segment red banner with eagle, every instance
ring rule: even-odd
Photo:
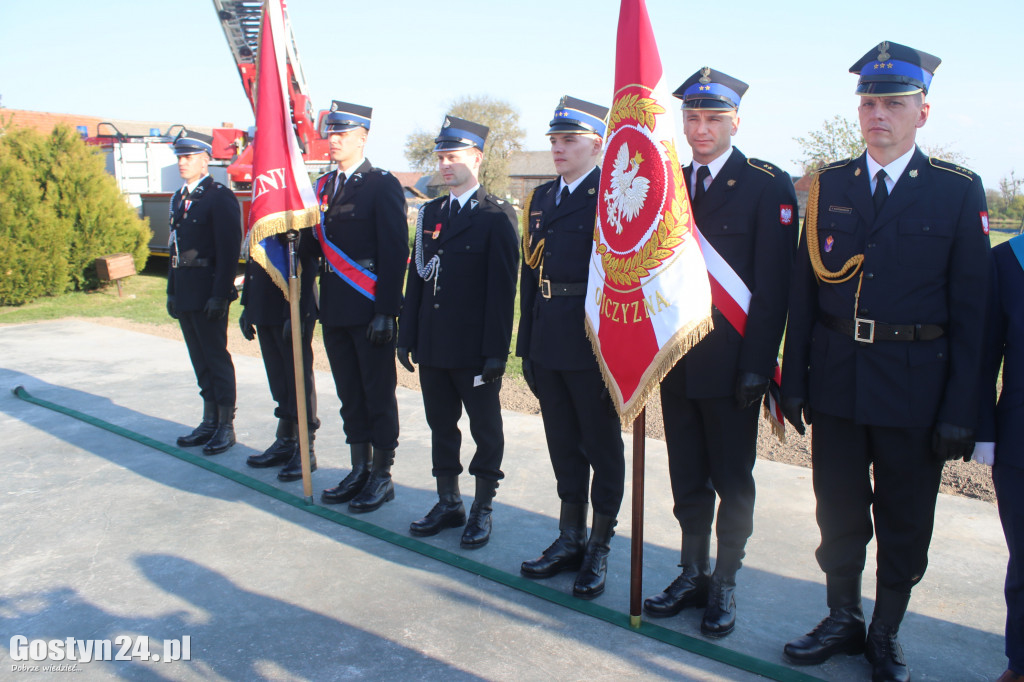
[[[256,100],[256,133],[253,143],[253,167],[252,200],[246,236],[246,245],[253,260],[263,267],[288,299],[287,268],[287,249],[275,236],[286,232],[313,226],[319,221],[319,209],[292,124],[288,91],[286,86],[285,17],[281,0],[265,0],[259,43]]]
[[[660,59],[644,0],[621,0],[618,28],[615,87],[602,165],[598,210],[588,283],[586,311],[587,330],[621,420],[632,423],[672,366],[711,329],[711,293],[708,274],[696,236],[689,201],[677,153],[674,119]]]

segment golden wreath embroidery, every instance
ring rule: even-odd
[[[640,278],[648,276],[674,254],[674,249],[682,244],[685,236],[690,229],[691,214],[688,205],[684,205],[684,194],[678,186],[670,208],[664,212],[657,228],[645,244],[634,255],[620,256],[609,252],[605,244],[598,244],[597,251],[601,256],[606,277],[614,284],[631,285],[639,283]],[[663,140],[670,168],[679,169],[678,158],[674,143]],[[677,220],[676,216],[682,215],[682,220]]]
[[[652,98],[641,97],[637,94],[623,96],[615,101],[609,120],[608,128],[611,129],[624,119],[633,119],[641,126],[653,131],[656,121],[656,115],[665,113],[665,109]]]

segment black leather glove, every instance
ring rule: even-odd
[[[179,319],[176,311],[176,297],[170,294],[167,298],[166,308],[169,316],[174,319]]]
[[[366,333],[367,339],[375,346],[381,346],[389,343],[394,339],[395,325],[394,317],[384,314],[375,314],[368,326]]]
[[[248,320],[244,307],[239,319],[239,324],[240,330],[244,338],[249,341],[253,341],[256,335],[254,325]]]
[[[747,372],[739,372],[736,377],[735,390],[736,408],[742,410],[760,401],[768,387],[769,383],[769,379],[759,374]]]
[[[526,381],[528,387],[535,397],[539,397],[536,384],[536,380],[534,370],[531,359],[523,358],[522,363],[522,368],[524,380]]]
[[[809,404],[802,398],[791,398],[783,397],[781,406],[784,415],[786,419],[801,436],[805,434],[804,422],[809,426],[812,422],[812,417]]]
[[[397,355],[399,363],[409,372],[415,372],[413,362],[410,357],[411,353],[410,348],[397,347]]]
[[[483,383],[490,383],[496,381],[502,377],[505,371],[506,363],[505,359],[501,358],[486,358],[482,369],[481,376]]]
[[[932,440],[932,448],[936,461],[943,462],[962,458],[966,461],[969,461],[974,449],[974,433],[973,429],[940,422],[934,428]]]
[[[225,318],[228,313],[229,302],[226,299],[214,297],[208,299],[204,307],[204,312],[208,320],[216,320]]]

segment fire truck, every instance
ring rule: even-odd
[[[149,246],[151,253],[166,256],[169,252],[169,203],[173,193],[182,185],[172,145],[175,139],[191,132],[178,123],[165,130],[151,129],[145,134],[122,132],[110,121],[97,125],[97,134],[85,141],[104,150],[107,172],[114,176],[127,200],[149,224],[153,237]],[[313,174],[325,172],[330,166],[329,144],[322,132],[326,110],[316,112],[312,104],[286,9],[285,13],[287,74],[292,120],[308,171]],[[212,0],[246,94],[255,113],[256,77],[259,37],[262,16],[261,3],[250,0]],[[242,209],[243,222],[247,220],[252,178],[252,129],[221,127],[212,129],[212,159],[208,170],[212,178],[234,190]]]

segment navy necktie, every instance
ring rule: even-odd
[[[695,208],[697,207],[704,196],[706,194],[705,181],[710,175],[710,170],[705,164],[697,170],[695,193],[692,202]]]
[[[886,180],[887,175],[884,170],[879,170],[876,175],[876,186],[872,196],[876,215],[880,213],[883,206],[889,195]]]

